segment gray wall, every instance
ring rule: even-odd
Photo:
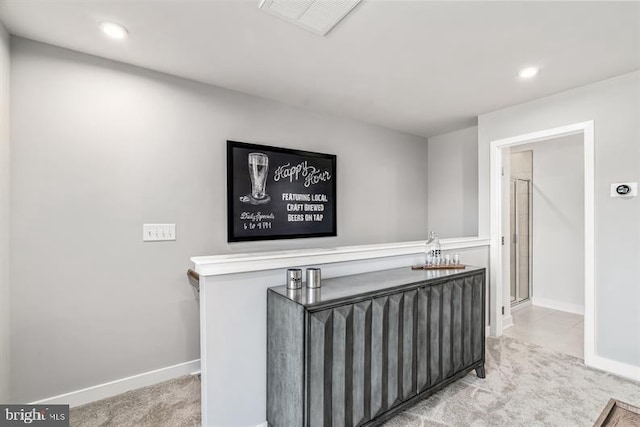
[[[324,247],[422,239],[426,234],[426,140],[374,126],[301,110],[271,101],[197,83],[21,39],[13,39],[12,55],[12,242],[12,387],[16,400],[30,401],[199,358],[198,305],[184,275],[191,256],[285,248]],[[226,139],[268,144],[337,154],[338,164],[338,238],[235,244],[226,243]],[[177,242],[142,243],[141,228],[143,223],[177,222]]]
[[[427,187],[428,202],[427,211],[427,221],[429,229],[437,232],[440,237],[448,238],[478,236],[478,189],[477,184],[478,150],[477,127],[471,127],[434,137],[428,138]]]
[[[596,296],[596,352],[599,356],[640,367],[640,334],[631,332],[640,330],[640,317],[638,309],[640,305],[640,266],[640,198],[627,200],[610,198],[610,183],[640,180],[640,126],[638,122],[640,115],[640,71],[631,73],[498,111],[479,116],[479,227],[481,236],[489,236],[490,191],[489,184],[489,147],[490,141],[589,120],[595,121],[595,196]]]
[[[533,213],[532,219],[533,289],[533,304],[582,314],[584,310],[584,184],[583,138],[581,134],[518,146],[516,151],[531,150],[533,154],[532,185],[533,189],[532,199]]]
[[[0,22],[0,402],[9,402],[9,375],[10,371],[9,360],[9,327],[10,319],[9,315],[10,307],[9,300],[10,286],[9,282],[10,276],[9,246],[10,224],[10,186],[9,179],[10,175],[9,168],[10,157],[9,132],[9,82],[10,60],[9,49],[10,38]]]

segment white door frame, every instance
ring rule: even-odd
[[[503,148],[551,139],[576,134],[583,134],[584,154],[584,265],[585,270],[584,361],[586,365],[593,366],[595,351],[595,257],[594,237],[595,235],[594,192],[595,172],[594,167],[595,160],[594,145],[594,121],[588,121],[497,140],[490,142],[490,201],[491,205],[490,224],[491,241],[490,258],[490,313],[491,335],[496,336],[502,335],[502,319],[501,308],[503,304],[502,253],[502,227],[501,223],[502,207],[501,152]]]

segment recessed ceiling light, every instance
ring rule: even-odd
[[[537,67],[526,67],[528,68],[521,69],[519,72],[519,77],[523,79],[529,79],[534,77],[539,73],[540,69]]]
[[[115,23],[109,22],[104,22],[100,24],[100,28],[105,34],[111,38],[116,39],[123,39],[127,37],[128,33],[127,29],[123,26]]]

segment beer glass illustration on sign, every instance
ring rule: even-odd
[[[269,160],[267,154],[254,152],[248,154],[248,164],[251,183],[251,195],[240,200],[253,204],[263,204],[270,201],[270,197],[266,192],[266,188],[268,173],[268,168]]]

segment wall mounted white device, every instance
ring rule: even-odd
[[[611,184],[611,197],[619,197],[626,198],[633,197],[637,196],[637,189],[638,185],[637,182],[628,182],[626,183],[615,183]]]

